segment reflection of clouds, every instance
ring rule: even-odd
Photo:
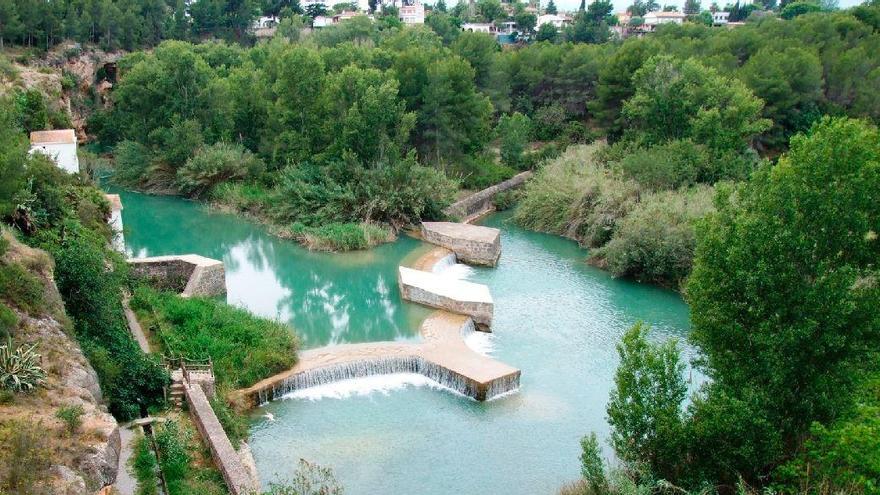
[[[251,262],[255,253],[259,251],[259,247],[246,241],[232,247],[224,258],[226,265],[227,297],[229,302],[242,305],[252,312],[261,316],[272,318],[278,318],[282,321],[288,321],[292,316],[289,307],[277,303],[290,294],[290,290],[284,287],[278,279],[275,272],[266,268],[264,264],[255,264]]]

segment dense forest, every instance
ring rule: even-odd
[[[689,398],[677,346],[650,344],[645,325],[636,325],[619,344],[620,365],[607,411],[620,467],[607,468],[594,435],[583,438],[583,481],[565,490],[589,494],[772,490],[782,493],[878,493],[880,430],[878,422],[878,289],[880,168],[880,6],[877,1],[844,11],[753,18],[737,29],[718,29],[695,23],[663,26],[648,36],[606,41],[608,8],[595,4],[582,10],[574,27],[531,44],[502,49],[492,36],[459,31],[461,9],[435,9],[421,28],[359,17],[310,34],[291,6],[274,39],[253,45],[244,34],[257,7],[247,3],[195,1],[192,18],[174,26],[178,5],[138,1],[124,10],[115,2],[11,2],[0,0],[3,40],[25,46],[50,45],[65,37],[123,48],[152,47],[123,57],[108,105],[91,116],[87,128],[114,163],[114,182],[140,189],[199,198],[254,217],[317,248],[355,249],[391,239],[395,231],[425,218],[439,218],[461,188],[479,189],[531,168],[537,174],[521,193],[512,219],[527,228],[568,236],[591,248],[590,260],[615,274],[679,289],[691,306],[693,327],[690,339],[702,356],[697,365],[711,380]],[[117,264],[99,222],[107,208],[87,182],[50,173],[44,160],[26,157],[22,131],[50,126],[52,118],[32,119],[38,96],[21,93],[2,100],[0,213],[56,258],[59,285],[81,341],[109,392],[111,410],[122,419],[134,416],[138,407],[155,405],[167,376],[120,331],[119,293],[123,277],[103,277],[108,261]],[[172,314],[184,306],[142,290],[136,304]],[[57,11],[57,25],[47,26],[46,16],[18,15],[28,5]],[[138,28],[110,32],[124,21],[96,20],[117,10]],[[206,24],[194,13],[210,4],[226,13]],[[242,41],[193,43],[207,37]],[[23,18],[41,20],[40,27],[26,27]],[[493,18],[483,2],[476,15]]]

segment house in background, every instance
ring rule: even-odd
[[[478,32],[490,34],[495,34],[496,30],[495,25],[491,23],[465,23],[461,25],[461,30],[465,32]]]
[[[572,19],[569,17],[564,15],[550,14],[546,14],[538,16],[536,24],[536,28],[540,28],[541,25],[546,24],[550,24],[554,26],[557,30],[561,30],[564,26],[571,23]]]
[[[125,253],[125,244],[123,231],[122,214],[122,210],[123,208],[120,196],[117,194],[104,194],[111,207],[111,216],[108,224],[113,231],[112,245],[115,250],[121,253]]]
[[[419,0],[403,0],[401,5],[399,8],[399,18],[405,25],[424,24],[425,20],[425,9]]]
[[[649,12],[643,17],[644,21],[644,30],[650,32],[655,30],[658,25],[675,23],[676,24],[683,24],[687,16],[685,14],[678,12]]]
[[[720,26],[727,25],[729,20],[729,12],[723,11],[717,11],[712,13],[713,25]]]
[[[77,154],[77,141],[74,129],[64,129],[62,130],[38,131],[31,132],[30,137],[30,153],[41,153],[52,159],[58,167],[70,173],[79,173],[79,164]]]

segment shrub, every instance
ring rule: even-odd
[[[510,209],[516,205],[520,198],[520,191],[515,189],[513,190],[503,191],[496,194],[492,201],[493,205],[497,211],[504,211]]]
[[[598,246],[607,242],[616,228],[617,222],[631,210],[637,201],[640,189],[635,182],[618,179],[606,169],[598,165],[593,158],[596,147],[577,146],[571,148],[561,157],[544,165],[534,178],[525,185],[520,202],[514,215],[514,221],[525,228],[566,236],[588,246]]]
[[[247,440],[249,428],[247,418],[236,413],[228,403],[221,398],[227,395],[221,392],[215,397],[211,397],[209,400],[213,410],[234,447],[237,449],[242,441]]]
[[[41,355],[36,352],[37,344],[14,346],[11,338],[7,338],[7,343],[0,346],[0,386],[14,392],[22,392],[32,390],[45,382],[46,373],[40,366]]]
[[[504,115],[500,118],[496,128],[496,135],[501,139],[500,152],[503,163],[512,168],[520,168],[522,164],[523,154],[529,141],[529,138],[532,132],[532,123],[529,117],[518,112],[508,115]]]
[[[695,144],[688,140],[677,140],[643,149],[638,149],[625,156],[616,164],[616,168],[628,177],[651,190],[673,189],[694,184],[701,177],[705,177],[710,166],[711,159],[708,149],[704,146]]]
[[[651,282],[676,287],[690,274],[696,241],[694,229],[695,221],[713,211],[712,200],[714,191],[711,187],[701,186],[689,190],[667,191],[650,194],[634,207],[627,217],[621,222],[609,243],[596,251],[592,256],[594,260],[602,261],[615,276],[627,276],[643,282]]]
[[[133,186],[138,185],[147,180],[147,173],[153,157],[149,149],[142,144],[132,141],[123,141],[116,145],[114,152],[115,172],[113,176],[113,181],[121,185]]]
[[[0,422],[0,493],[17,494],[29,494],[48,493],[49,487],[45,483],[51,478],[50,471],[53,461],[53,454],[48,445],[46,431],[41,424],[25,420],[14,419]]]
[[[153,437],[156,445],[161,471],[168,488],[169,495],[183,495],[187,493],[186,480],[191,459],[187,449],[190,442],[190,432],[181,428],[177,421],[170,420],[157,427]]]
[[[483,155],[466,161],[467,172],[462,175],[462,186],[466,189],[481,190],[501,182],[510,178],[516,174],[516,170],[504,164],[498,164],[492,157]]]
[[[5,338],[11,335],[12,332],[18,324],[19,320],[16,314],[9,307],[2,303],[0,303],[0,338]]]
[[[155,329],[163,351],[167,354],[192,358],[211,357],[219,386],[227,385],[236,388],[246,387],[262,379],[292,367],[296,361],[297,342],[290,327],[281,323],[254,316],[246,310],[207,298],[181,298],[175,294],[158,292],[146,287],[138,287],[132,296],[131,305],[145,323]]]
[[[156,495],[158,492],[158,479],[157,472],[158,464],[150,444],[150,440],[144,436],[140,436],[135,441],[133,452],[130,462],[138,483],[137,495]]]
[[[344,492],[342,488],[336,480],[331,469],[310,463],[304,459],[300,459],[298,467],[292,479],[284,483],[274,483],[270,485],[270,489],[263,495],[340,495]]]
[[[82,417],[85,411],[81,405],[77,405],[73,406],[63,406],[57,410],[55,416],[64,423],[67,434],[71,435],[78,430],[82,423]]]
[[[567,115],[563,106],[557,103],[555,103],[541,107],[535,112],[534,123],[534,137],[539,140],[544,141],[554,139],[561,135],[566,126],[567,120]]]
[[[198,197],[208,192],[216,185],[226,181],[239,180],[251,177],[262,172],[266,168],[261,160],[240,145],[220,142],[201,149],[177,171],[177,185],[181,192],[189,196]]]
[[[224,182],[213,188],[210,193],[209,200],[216,205],[232,208],[236,211],[258,215],[266,212],[268,207],[272,200],[272,192],[260,183],[248,182]]]
[[[6,263],[0,260],[0,298],[11,306],[32,314],[36,314],[44,308],[43,302],[44,288],[42,281],[18,263]]]
[[[294,236],[310,250],[327,251],[347,251],[364,249],[381,243],[394,241],[395,237],[394,233],[386,227],[367,223],[358,224],[354,223],[333,223],[311,228],[297,222],[292,229]]]

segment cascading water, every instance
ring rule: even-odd
[[[478,331],[475,326],[473,320],[469,320],[461,329],[461,336],[466,345],[475,352],[484,356],[490,356],[495,348],[495,335],[489,332]]]
[[[275,385],[270,389],[265,389],[258,392],[259,403],[263,404],[296,391],[340,381],[371,376],[410,373],[420,374],[437,383],[442,387],[471,398],[483,400],[515,390],[519,387],[519,373],[493,381],[484,392],[478,383],[435,363],[418,356],[407,356],[358,360],[305,371],[292,376]]]

